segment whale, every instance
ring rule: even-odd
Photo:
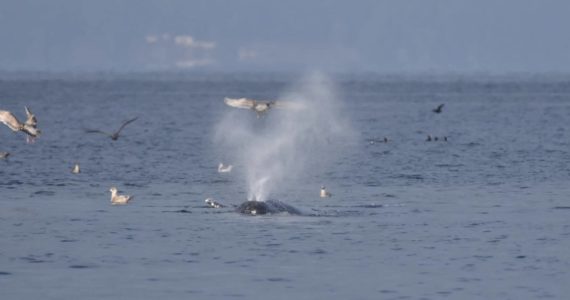
[[[258,201],[254,200],[249,200],[239,205],[236,209],[238,213],[251,216],[262,215],[283,214],[298,215],[302,215],[301,211],[294,207],[277,200]]]

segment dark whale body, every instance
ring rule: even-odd
[[[237,207],[237,211],[242,214],[251,215],[258,215],[273,214],[286,213],[294,215],[301,215],[301,212],[297,209],[289,205],[279,201],[275,200],[269,200],[267,201],[247,201],[243,203]]]

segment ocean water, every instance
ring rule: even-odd
[[[42,134],[34,144],[26,144],[25,136],[0,125],[0,150],[12,153],[8,160],[0,160],[0,289],[3,299],[441,299],[568,299],[570,286],[570,79],[566,77],[393,77],[364,75],[330,77],[342,117],[351,126],[345,146],[323,147],[317,155],[332,158],[313,166],[313,148],[297,155],[309,157],[302,172],[285,173],[267,196],[299,208],[305,215],[243,216],[230,208],[248,199],[247,166],[234,158],[245,150],[220,145],[215,135],[227,115],[248,121],[254,134],[270,125],[279,113],[272,111],[258,120],[252,112],[228,107],[222,102],[224,97],[278,98],[303,78],[272,74],[146,74],[142,75],[6,74],[0,76],[0,109],[11,111],[23,120],[25,104],[36,114]],[[84,133],[86,127],[111,131],[135,115],[139,119],[125,128],[117,142],[102,135]],[[110,186],[136,197],[128,206],[110,206]],[[207,208],[203,200],[210,196],[229,206],[221,209]],[[234,163],[234,171],[223,175],[217,172],[218,162]],[[326,185],[333,196],[324,200],[318,197],[320,185]],[[82,174],[71,174],[73,163],[80,163]],[[449,140],[425,142],[428,134]],[[445,102],[441,115],[430,110]],[[255,145],[246,149],[257,155]],[[378,142],[387,136],[388,143]]]

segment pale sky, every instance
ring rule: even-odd
[[[81,0],[0,0],[0,71],[143,71],[166,70],[229,71],[301,71],[309,69],[338,72],[414,73],[451,73],[570,72],[570,1],[530,0],[395,0],[391,1],[369,0],[162,0],[85,1]]]

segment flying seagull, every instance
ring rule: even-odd
[[[109,136],[113,141],[118,140],[120,132],[121,132],[124,127],[132,122],[134,122],[139,117],[134,117],[136,118],[133,118],[124,122],[119,128],[116,132],[112,133],[105,132],[100,130],[92,129],[85,129],[85,132],[88,133],[100,133]]]
[[[0,122],[5,124],[12,130],[16,132],[21,131],[28,135],[28,142],[33,142],[36,137],[40,135],[41,131],[37,129],[37,120],[34,114],[32,114],[30,110],[25,106],[26,116],[27,114],[27,119],[24,123],[20,123],[16,117],[12,113],[8,111],[0,110]]]
[[[258,118],[273,108],[302,108],[299,104],[295,104],[290,102],[276,101],[266,101],[256,100],[245,98],[240,98],[238,99],[225,97],[224,101],[227,105],[233,107],[253,110],[257,115]]]
[[[132,201],[133,197],[128,195],[118,195],[117,193],[118,191],[116,187],[112,187],[110,188],[111,196],[111,201],[112,205],[122,205],[127,204],[131,199]]]
[[[250,99],[244,98],[235,99],[225,97],[224,101],[227,105],[238,108],[251,109],[256,112],[258,118],[268,111],[277,102],[273,101],[258,101]]]
[[[439,104],[441,105],[437,106],[438,107],[432,110],[434,113],[438,113],[438,114],[442,112],[442,108],[444,107],[444,104]]]
[[[24,106],[27,118],[26,122],[24,123],[35,128],[37,127],[37,120],[35,116],[29,109],[27,106]]]

